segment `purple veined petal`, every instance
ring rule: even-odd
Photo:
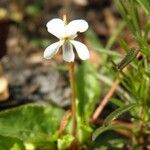
[[[62,47],[63,51],[63,59],[68,62],[70,62],[74,61],[75,55],[73,51],[73,45],[69,42],[65,42]]]
[[[60,39],[61,38],[65,35],[65,28],[63,20],[59,19],[60,18],[56,18],[51,20],[46,24],[46,25],[48,32],[52,34],[58,38]]]
[[[61,41],[54,43],[47,47],[44,52],[44,58],[49,59],[51,59],[58,51],[60,47],[61,45],[62,47],[63,42]]]
[[[73,40],[71,42],[75,48],[80,59],[85,60],[89,58],[90,56],[89,51],[87,47],[87,46],[80,42]]]
[[[69,36],[75,35],[77,32],[85,32],[88,28],[88,24],[85,20],[79,19],[78,20],[74,20],[69,23],[66,27],[66,34]]]

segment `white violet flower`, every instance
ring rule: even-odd
[[[47,26],[48,32],[52,34],[58,38],[59,38],[59,41],[55,43],[52,44],[45,49],[44,54],[44,58],[49,59],[53,57],[58,51],[61,46],[62,46],[63,54],[63,59],[68,62],[70,62],[74,61],[75,55],[73,50],[73,46],[76,49],[77,53],[80,58],[80,59],[85,60],[89,58],[89,52],[87,47],[82,43],[78,41],[76,41],[73,39],[77,36],[77,32],[83,32],[87,30],[88,28],[88,23],[84,20],[80,19],[78,20],[74,20],[67,24],[64,24],[66,23],[62,20],[57,18],[49,21],[46,26]]]

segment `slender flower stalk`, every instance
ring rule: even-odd
[[[71,88],[72,96],[71,100],[71,104],[72,118],[72,134],[75,138],[76,136],[77,129],[77,125],[76,110],[76,86],[75,82],[76,84],[75,79],[75,66],[74,62],[71,62],[68,64],[69,68],[69,76]]]

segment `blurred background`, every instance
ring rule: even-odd
[[[101,57],[94,47],[106,47],[107,49],[114,48],[121,52],[123,51],[118,46],[117,42],[111,44],[107,42],[118,26],[121,19],[112,1],[112,0],[63,0],[20,0],[0,0],[0,47],[1,75],[1,96],[0,109],[11,107],[29,102],[38,101],[47,101],[51,100],[51,102],[57,105],[65,107],[69,106],[70,92],[66,66],[62,59],[61,55],[58,55],[49,61],[43,59],[43,52],[46,47],[57,40],[54,36],[48,33],[46,29],[46,23],[53,18],[61,18],[64,11],[68,14],[70,20],[79,19],[81,18],[86,20],[89,24],[90,28],[84,35],[79,35],[79,40],[83,41],[89,47],[91,55],[90,61],[98,68],[102,65]],[[126,39],[130,40],[129,35]],[[80,60],[76,61],[80,64]]]

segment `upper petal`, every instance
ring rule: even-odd
[[[74,40],[71,41],[71,42],[74,46],[77,52],[80,59],[85,60],[89,58],[90,56],[88,48],[86,47],[87,46],[82,43]]]
[[[51,20],[46,24],[46,28],[47,27],[49,33],[53,34],[54,35],[58,38],[60,38],[64,36],[65,32],[65,28],[63,20],[59,19],[60,18],[56,18]]]
[[[64,43],[62,49],[63,47],[63,58],[65,61],[70,62],[74,61],[75,55],[73,51],[73,47],[71,43],[70,42],[66,42]]]
[[[70,35],[74,35],[78,32],[83,32],[87,30],[88,28],[88,24],[85,20],[79,19],[78,20],[74,20],[69,23],[66,27],[67,32],[66,30],[67,33],[65,34]]]
[[[44,52],[44,58],[49,59],[51,58],[56,54],[60,47],[63,43],[59,41],[59,42],[54,43],[47,47]]]

